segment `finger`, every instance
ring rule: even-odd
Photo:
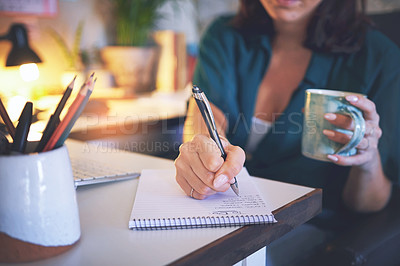
[[[347,134],[332,130],[325,130],[327,129],[323,130],[323,134],[328,138],[333,141],[337,142],[341,144],[345,144],[349,142],[352,136]]]
[[[185,157],[186,165],[190,166],[192,172],[205,184],[209,187],[212,187],[214,178],[215,177],[214,172],[209,171],[205,166],[199,156],[199,153],[195,152],[192,151],[197,149],[191,148],[192,152],[186,152],[187,149],[184,146],[181,150],[180,155],[181,156],[185,155]],[[196,187],[197,190],[200,191],[199,188],[200,187]]]
[[[196,154],[197,157],[195,158],[194,156],[191,160],[190,158],[190,166],[195,175],[202,181],[202,183],[209,187],[213,187],[213,182],[215,177],[215,173],[210,171],[204,166],[202,162],[198,156],[198,154]]]
[[[221,156],[221,152],[216,144],[210,137],[203,135],[195,135],[195,136],[192,141],[199,156],[199,158],[206,169],[211,172],[215,172],[221,167],[224,162],[223,158]]]
[[[212,186],[214,178],[214,173],[209,171],[204,165],[201,160],[197,151],[196,145],[192,142],[187,142],[182,144],[179,148],[179,155],[175,162],[175,167],[181,169],[181,171],[189,171],[187,170],[193,171],[195,175],[201,179],[204,183],[210,187]]]
[[[350,141],[351,137],[351,135],[346,134],[331,130],[323,130],[323,134],[329,138],[331,140],[342,144],[346,144]],[[356,147],[359,151],[364,151],[371,148],[377,149],[377,141],[373,138],[368,138],[364,137]]]
[[[356,155],[352,156],[329,155],[326,157],[334,163],[338,165],[344,166],[361,165],[371,160],[372,158],[372,153],[370,152],[363,152],[365,153],[360,153]]]
[[[379,121],[379,116],[376,111],[376,107],[374,102],[365,97],[361,97],[356,95],[348,95],[350,96],[346,96],[346,100],[350,102],[353,105],[359,108],[363,112],[365,120],[371,120],[377,122]]]
[[[192,191],[192,186],[188,183],[186,179],[181,176],[182,175],[177,174],[176,176],[176,180],[182,189],[189,197],[192,196],[193,198],[201,200],[206,198],[210,195],[202,194],[198,193],[193,187],[193,194]]]
[[[366,122],[366,131],[365,136],[369,136],[374,137],[378,139],[382,136],[382,131],[379,126],[374,123],[367,124]]]
[[[351,138],[351,135],[332,130],[323,130],[323,134],[333,141],[343,144],[345,144],[349,142]],[[366,132],[364,136],[365,137],[373,137],[378,139],[380,138],[382,134],[382,130],[377,126],[373,123],[366,123]],[[357,148],[362,149],[367,149],[365,148],[367,145],[368,141],[364,139],[364,140],[360,142],[360,146],[357,146]],[[334,124],[338,126],[339,125],[335,123],[331,123]]]
[[[227,157],[225,162],[220,169],[215,175],[214,188],[217,188],[223,184],[228,184],[228,187],[223,187],[228,189],[231,183],[234,183],[234,177],[239,174],[243,166],[245,159],[245,155],[244,150],[237,146],[229,145],[227,151]]]
[[[206,170],[198,157],[198,154],[193,152],[187,152],[187,147],[191,145],[183,145],[180,149],[181,151],[178,157],[175,161],[175,166],[177,173],[176,177],[178,182],[178,178],[182,178],[193,188],[200,194],[205,195],[211,195],[215,193],[210,186],[204,183],[203,180],[204,177],[199,176],[196,171],[203,174],[206,174],[210,184],[212,185],[212,180],[214,179],[214,175]]]
[[[196,192],[194,197],[198,199],[203,199],[210,195],[215,194],[215,192],[210,188],[204,185],[201,181],[194,173],[189,170],[183,171],[179,165],[176,165],[176,170],[177,168],[176,175],[176,180],[177,182],[185,193],[189,196],[190,196],[192,187]]]
[[[358,150],[368,150],[366,149],[370,148],[370,142],[368,138],[363,138],[360,142],[356,147]]]
[[[208,196],[211,195],[215,194],[215,192],[209,185],[204,183],[202,179],[203,177],[199,177],[193,170],[193,168],[192,167],[191,171],[184,173],[186,174],[185,177],[186,180],[192,188],[194,188],[199,194]],[[215,175],[211,173],[209,179],[212,179],[213,181],[214,176]]]
[[[354,130],[354,122],[352,118],[351,120],[351,117],[345,115],[332,113],[326,113],[324,116],[324,118],[330,122],[331,124],[340,128],[342,128],[350,130]]]
[[[191,195],[191,190],[192,188],[183,176],[177,173],[175,179],[178,184],[185,193],[187,195],[190,197]],[[192,195],[194,196],[194,191]]]
[[[224,148],[228,148],[228,146],[232,145],[230,143],[225,137],[221,136],[220,135],[220,139]]]
[[[330,122],[333,125],[339,128],[341,128],[349,130],[354,130],[354,120],[349,116],[340,114],[330,113],[325,113],[324,118]],[[375,122],[366,122],[366,134],[368,134],[372,135],[373,134],[376,128],[380,128],[378,127]]]
[[[347,144],[350,140],[352,136],[350,135],[335,131],[331,130],[323,130],[323,134],[329,138],[331,140],[341,144]],[[359,143],[356,147],[359,150],[366,150],[370,148],[376,148],[374,147],[378,145],[375,145],[376,141],[374,143],[373,139],[367,138],[364,137]]]

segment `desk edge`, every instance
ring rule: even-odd
[[[277,209],[272,212],[279,223],[272,224],[244,226],[209,244],[169,264],[170,265],[223,265],[234,264],[274,241],[287,233],[296,227],[306,222],[317,215],[322,211],[322,189],[316,188],[310,192],[287,204]],[[301,212],[296,210],[302,210]],[[242,243],[239,245],[236,243]]]

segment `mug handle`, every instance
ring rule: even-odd
[[[334,153],[339,155],[342,154],[347,154],[347,153],[358,145],[364,136],[365,132],[365,121],[363,117],[363,115],[361,111],[355,107],[351,106],[345,106],[343,107],[337,111],[337,113],[346,115],[350,116],[353,120],[355,124],[355,128],[354,129],[353,134],[349,142],[342,147],[337,151]]]

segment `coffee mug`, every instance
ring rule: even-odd
[[[306,89],[302,142],[302,154],[307,157],[318,160],[325,161],[330,161],[326,155],[335,154],[345,156],[351,156],[357,153],[356,147],[364,136],[365,130],[365,122],[363,116],[362,111],[348,102],[345,97],[349,95],[357,95],[360,97],[366,97],[366,95],[350,92],[322,89]],[[323,117],[327,113],[333,113],[347,115],[353,119],[354,123],[354,130],[350,131],[335,127]],[[332,130],[352,135],[350,141],[344,145],[331,140],[322,133],[324,129]]]

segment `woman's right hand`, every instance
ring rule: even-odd
[[[230,184],[234,183],[234,178],[242,169],[245,159],[245,153],[240,147],[232,145],[222,136],[221,140],[227,155],[225,162],[221,156],[221,153],[214,141],[208,136],[199,134],[194,136],[191,141],[186,142],[180,146],[180,153],[178,157],[175,161],[176,175],[176,181],[187,195],[197,199],[203,199],[218,192],[225,192],[230,188]]]

